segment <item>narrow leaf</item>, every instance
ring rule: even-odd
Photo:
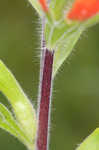
[[[36,121],[36,116],[35,111],[32,105],[22,90],[18,83],[15,79],[13,75],[11,73],[3,63],[4,62],[0,61],[0,91],[4,92],[3,93],[8,99],[12,106],[13,110],[15,114],[15,116],[18,121],[18,122],[24,131],[27,136],[28,137],[33,141],[35,137],[36,131],[36,126],[37,128]]]
[[[54,62],[53,77],[55,76],[58,70],[67,58],[71,53],[77,41],[79,40],[81,33],[89,27],[90,27],[98,23],[99,23],[99,14],[96,15],[87,20],[83,22],[79,22],[73,21],[75,22],[70,22],[70,24],[66,24],[66,22],[65,21],[57,22],[57,24],[54,24],[51,26],[47,23],[45,27],[45,34],[46,44],[48,49],[53,50],[55,51]]]
[[[67,7],[66,3],[67,5],[68,0],[51,0],[50,4],[50,8],[52,12],[55,19],[58,20],[62,20],[62,19],[64,15],[64,11],[66,10],[66,5]]]
[[[18,124],[14,118],[11,113],[4,105],[0,103],[0,114],[1,121],[0,124],[1,122],[0,126],[1,125],[3,129],[4,126],[6,130],[11,134],[15,136],[25,144],[26,143],[31,142],[29,140],[24,133],[22,129]]]
[[[40,16],[42,16],[42,10],[40,4],[38,0],[28,0],[31,4],[33,8],[37,11]]]
[[[82,28],[78,28],[80,29],[74,31],[67,36],[65,34],[65,36],[61,42],[59,42],[58,48],[55,52],[54,62],[53,71],[53,78],[54,78],[57,72],[60,67],[64,62],[69,55],[71,54],[72,50],[79,38],[81,34],[83,29]]]
[[[81,143],[79,147],[78,146],[77,150],[99,150],[99,128],[96,129],[96,130],[83,141],[83,143]]]
[[[12,135],[16,137],[18,137],[18,135],[16,131],[7,123],[3,117],[3,115],[1,116],[0,114],[0,128],[1,128],[8,132]]]

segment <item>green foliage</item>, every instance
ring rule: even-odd
[[[11,133],[11,134],[15,136],[25,144],[29,147],[31,144],[33,149],[34,140],[35,140],[37,124],[36,123],[36,116],[35,111],[32,105],[26,96],[17,82],[14,77],[11,73],[3,63],[4,62],[0,61],[0,91],[7,97],[9,101],[12,106],[15,117],[15,119],[14,119],[9,111],[1,104],[0,105],[0,111],[1,115],[0,126],[4,129]],[[4,121],[5,120],[7,121]]]
[[[64,10],[66,9],[67,0],[60,0],[62,1],[56,0],[52,0],[50,3],[50,8],[52,12],[53,16],[55,20],[61,20],[63,17]]]
[[[46,20],[45,33],[46,44],[49,50],[54,50],[55,52],[54,59],[53,76],[54,77],[58,71],[58,70],[67,58],[71,53],[75,45],[79,39],[84,30],[85,30],[89,27],[90,27],[99,22],[99,15],[97,15],[88,20],[83,22],[72,22],[68,23],[68,21],[64,20],[64,17],[63,20],[59,21],[54,20],[53,24],[51,26]]]
[[[22,142],[29,148],[27,149],[33,150],[34,148],[35,136],[36,138],[37,125],[36,114],[34,109],[31,103],[11,73],[3,63],[4,62],[0,61],[0,91],[6,96],[10,103],[13,109],[14,117],[12,114],[4,105],[0,103],[0,127],[19,139]],[[50,50],[54,50],[55,52],[54,60],[53,73],[53,79],[57,73],[59,69],[63,63],[71,53],[76,43],[79,40],[81,33],[89,27],[99,22],[99,15],[97,15],[86,21],[82,22],[73,22],[66,19],[66,15],[64,12],[69,10],[66,10],[66,7],[68,7],[68,0],[60,0],[62,1],[56,0],[51,0],[51,2],[49,6],[49,13],[44,15],[46,16],[45,24],[45,28],[44,32],[46,44],[46,47]],[[96,129],[80,146],[77,150],[98,150],[99,148],[99,129]],[[36,0],[29,0],[29,1],[36,10],[40,16],[41,17],[43,16],[43,12],[41,7],[38,1]]]
[[[65,35],[63,40],[58,43],[58,47],[55,53],[54,61],[53,70],[53,79],[57,73],[58,70],[66,59],[71,53],[73,48],[78,40],[83,30],[83,28],[79,27],[78,30],[76,29],[72,32],[71,30],[71,33],[68,33]],[[68,34],[68,36],[66,35]]]
[[[99,14],[95,14],[97,15],[91,18],[86,21],[81,22],[79,21],[71,21],[66,18],[66,13],[67,15],[70,5],[71,2],[71,5],[74,0],[60,0],[62,1],[56,0],[51,0],[49,6],[49,13],[45,14],[46,21],[45,22],[45,33],[44,31],[45,36],[46,46],[49,50],[53,50],[55,51],[54,62],[53,73],[53,77],[55,76],[59,69],[66,59],[71,53],[77,41],[79,40],[80,36],[84,30],[85,30],[89,27],[94,25],[95,24],[99,22]],[[34,8],[35,8],[35,3],[39,1],[31,0],[30,1],[31,3]],[[41,15],[40,15],[41,17],[43,16]],[[38,6],[40,5],[39,3]]]
[[[91,135],[87,137],[84,141],[77,149],[78,150],[98,150],[99,148],[99,128],[97,128]]]
[[[5,130],[11,134],[16,137],[21,141],[25,143],[26,141],[30,141],[29,140],[26,136],[17,122],[14,118],[11,113],[4,105],[0,103],[0,128],[4,129]]]
[[[40,5],[38,1],[36,0],[29,0],[29,1],[31,4],[33,6],[40,16],[42,16],[42,10]]]

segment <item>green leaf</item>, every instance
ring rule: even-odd
[[[99,128],[97,128],[94,132],[85,139],[81,145],[80,143],[80,146],[76,149],[79,150],[99,150]]]
[[[64,17],[65,13],[63,12],[67,12],[66,11],[69,6],[68,4],[72,3],[73,0],[51,0],[50,4],[50,8],[54,17],[54,19],[58,21],[64,19]]]
[[[25,141],[29,142],[29,140],[24,133],[21,128],[16,121],[9,110],[2,104],[0,102],[0,124],[1,128],[3,128],[9,132],[11,134],[15,136],[24,143],[27,143]]]
[[[28,0],[33,7],[34,9],[35,7],[35,9],[38,13],[41,17],[42,15],[42,10],[40,5],[38,1],[39,0]]]
[[[18,134],[14,128],[12,127],[11,126],[6,119],[5,115],[1,112],[1,109],[0,111],[0,128],[4,129],[5,130],[11,134],[12,135],[16,137],[18,137]]]
[[[99,14],[98,14],[94,16],[89,19],[83,23],[83,25],[86,29],[87,28],[91,27],[97,24],[98,22],[99,24]]]
[[[54,78],[57,72],[60,67],[71,53],[73,48],[78,40],[83,30],[83,28],[79,27],[78,30],[73,31],[72,33],[68,34],[68,37],[66,34],[62,41],[58,43],[57,47],[57,51],[56,49],[54,59],[53,72],[53,78]]]
[[[23,91],[16,80],[15,79],[13,75],[11,73],[3,63],[4,62],[0,61],[0,91],[4,92],[3,93],[8,99],[11,104],[16,118],[21,127],[28,138],[32,141],[34,141],[36,133],[37,123],[35,110],[34,110],[33,106],[27,97],[24,93]]]
[[[50,4],[50,8],[53,14],[53,15],[56,20],[60,20],[60,19],[64,17],[62,16],[65,8],[66,6],[66,2],[68,1],[64,0],[59,0],[61,1],[57,0],[52,0]]]
[[[84,29],[82,24],[76,23],[69,25],[65,25],[67,24],[63,21],[58,24],[58,23],[52,26],[51,26],[48,24],[46,24],[45,33],[45,37],[48,49],[53,50],[55,51],[54,58],[53,75],[53,79],[56,74],[58,70],[72,51],[72,50],[79,38]]]
[[[14,129],[7,123],[3,117],[4,116],[0,114],[0,128],[1,128],[8,132],[12,135],[16,137],[18,137],[18,135],[16,131],[14,130],[16,129]]]
[[[49,50],[53,50],[55,51],[54,58],[53,75],[53,77],[57,74],[58,70],[67,58],[71,53],[76,43],[79,39],[83,31],[87,29],[87,28],[92,26],[98,23],[99,21],[99,14],[97,14],[97,15],[91,18],[86,21],[82,22],[72,21],[69,23],[64,20],[58,21],[54,20],[54,23],[51,25],[46,22],[45,29],[45,35],[46,45]]]
[[[33,150],[34,147],[34,143],[29,140],[29,139],[25,134],[23,130],[14,118],[11,113],[4,105],[0,103],[0,128],[6,131],[18,139],[31,150]]]

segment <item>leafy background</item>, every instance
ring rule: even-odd
[[[54,82],[53,100],[52,109],[52,125],[50,129],[51,139],[50,150],[67,150],[65,149],[72,150],[76,148],[79,143],[97,127],[99,127],[99,41],[98,37],[99,33],[99,25],[97,25],[92,28],[88,30],[84,33],[74,49],[72,55],[64,64],[60,70]],[[40,21],[36,13],[26,0],[7,0],[5,1],[1,0],[0,3],[0,57],[13,73],[30,99],[34,102],[35,109],[37,104],[36,100],[37,98],[39,75],[39,66],[40,48],[39,50],[41,32],[40,34]],[[4,131],[0,130],[0,149],[7,150],[24,150],[26,149],[21,143]],[[0,101],[11,109],[11,107],[8,103],[5,97],[0,93]]]

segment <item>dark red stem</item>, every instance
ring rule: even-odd
[[[38,117],[38,128],[36,144],[36,150],[48,150],[48,141],[49,133],[48,128],[49,130],[50,116],[50,111],[51,105],[50,107],[51,102],[52,86],[52,76],[53,60],[54,52],[52,51],[50,51],[46,48],[44,48],[42,59],[43,61],[42,60],[41,70],[40,77],[41,75],[40,88],[39,100]]]

